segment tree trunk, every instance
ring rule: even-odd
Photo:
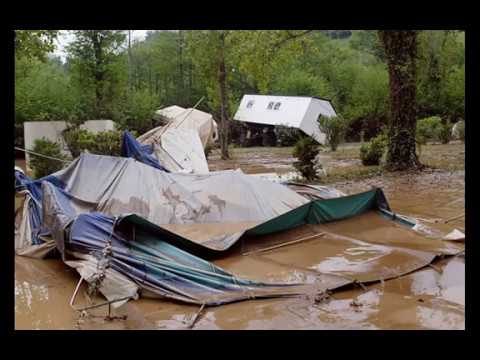
[[[128,90],[131,91],[132,89],[132,62],[131,43],[131,30],[128,30]]]
[[[410,30],[408,31],[380,31],[379,35],[384,47],[389,73],[390,103],[389,144],[386,163],[386,169],[390,171],[397,171],[422,168],[416,154],[416,143],[415,139],[416,127],[416,61],[417,39],[417,31]]]
[[[178,48],[178,64],[179,68],[178,81],[177,100],[177,103],[182,103],[182,106],[183,105],[186,99],[185,100],[184,91],[184,77],[183,58],[184,36],[183,31],[179,29]]]
[[[221,158],[224,160],[229,159],[228,144],[229,134],[228,111],[228,103],[226,85],[226,70],[224,52],[225,42],[225,35],[222,33],[220,36],[221,45],[220,46],[219,71],[218,76],[220,95],[220,114],[221,118],[220,129],[220,136]]]
[[[96,115],[99,119],[103,117],[103,97],[104,75],[103,56],[102,39],[100,34],[95,30],[93,30],[93,44],[95,60],[95,68],[94,72],[95,82],[96,109]]]

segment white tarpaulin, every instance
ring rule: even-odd
[[[209,172],[208,165],[205,155],[204,149],[208,144],[213,142],[216,138],[217,127],[212,115],[192,108],[186,109],[175,105],[157,111],[156,115],[166,122],[166,125],[157,127],[140,136],[137,139],[142,145],[154,145],[154,155],[167,170],[173,172],[178,172],[202,174]]]
[[[156,117],[165,121],[170,129],[193,129],[197,131],[201,140],[204,149],[208,143],[217,140],[217,125],[211,114],[192,108],[183,108],[175,105],[156,111]],[[144,144],[151,144],[161,136],[164,126],[159,126],[140,136],[137,140]]]
[[[171,231],[195,241],[203,242],[219,238],[226,239],[226,246],[240,237],[243,231],[257,224],[278,216],[308,202],[306,198],[285,186],[245,174],[239,170],[220,171],[202,175],[164,172],[130,158],[103,156],[84,153],[66,168],[51,175],[66,185],[64,189],[72,199],[68,206],[77,214],[96,211],[115,216],[127,213],[134,213],[157,225],[167,228]],[[29,229],[28,208],[23,213],[18,215],[16,237],[15,241],[17,250],[25,249],[32,243]]]
[[[204,174],[209,172],[208,165],[198,133],[193,129],[173,129],[168,128],[161,136],[161,145],[154,148],[156,150],[160,148],[162,153],[167,152],[170,157],[176,161],[173,170],[168,164],[164,166],[170,171],[175,172],[184,172],[189,173]],[[157,159],[161,160],[162,155],[160,154]],[[157,151],[153,153],[157,156]]]

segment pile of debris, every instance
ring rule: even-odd
[[[208,119],[199,126],[185,124],[185,117],[176,114],[172,121],[143,135],[137,139],[125,132],[122,147],[122,157],[83,154],[64,169],[41,179],[32,180],[16,168],[15,175],[16,194],[23,198],[23,204],[16,215],[15,249],[17,254],[41,258],[57,256],[79,272],[81,278],[118,306],[139,296],[154,296],[203,305],[217,305],[254,298],[292,296],[327,292],[348,284],[385,280],[408,273],[430,264],[436,256],[455,255],[464,251],[463,243],[430,239],[414,231],[415,222],[392,212],[381,188],[349,196],[324,187],[303,186],[298,184],[287,185],[244,174],[241,170],[209,172],[202,148],[212,139],[214,126]],[[246,243],[268,242],[273,237],[287,237],[285,243],[292,242],[291,233],[308,225],[317,230],[309,239],[320,237],[316,226],[340,223],[367,215],[383,223],[392,223],[401,236],[397,238],[380,239],[376,247],[382,249],[386,259],[396,253],[402,261],[389,267],[368,268],[364,274],[349,273],[345,267],[332,271],[339,279],[323,286],[310,282],[269,282],[241,278],[207,260],[234,254]],[[335,239],[327,231],[325,239]]]

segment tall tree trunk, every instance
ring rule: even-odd
[[[386,170],[395,171],[417,169],[421,166],[416,154],[416,143],[415,139],[416,127],[416,61],[417,39],[417,31],[412,30],[404,31],[380,31],[379,35],[384,47],[389,73],[390,103],[389,144],[386,165]]]
[[[185,101],[184,92],[184,77],[183,58],[184,36],[183,30],[179,30],[178,45],[178,64],[179,68],[178,81],[178,87],[179,91],[177,91],[177,103],[181,103],[183,106]]]
[[[228,102],[226,86],[226,75],[225,56],[224,52],[225,46],[225,36],[222,32],[220,36],[219,68],[218,79],[219,83],[220,97],[220,114],[221,118],[220,131],[220,136],[221,158],[225,160],[230,158],[228,150],[229,130],[228,107]]]
[[[92,39],[94,51],[95,61],[95,68],[94,72],[95,82],[96,109],[96,117],[102,118],[104,114],[103,103],[103,95],[104,77],[103,56],[102,39],[100,35],[97,30],[92,30]]]
[[[132,62],[131,43],[131,30],[128,30],[128,90],[131,91],[132,89]]]

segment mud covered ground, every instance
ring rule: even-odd
[[[370,285],[365,288],[352,287],[336,292],[328,299],[316,303],[306,298],[253,300],[204,309],[195,324],[194,329],[465,329],[465,263],[463,257],[458,256],[435,261],[434,265],[396,279],[383,281]],[[98,317],[81,317],[68,305],[79,277],[76,272],[57,260],[36,260],[15,256],[15,320],[17,329],[187,329],[200,307],[160,300],[146,299],[132,301],[112,312],[115,316],[127,315],[126,320],[105,320],[106,308],[94,310],[90,314]],[[430,145],[422,149],[422,161],[438,168],[416,173],[375,175],[378,168],[367,176],[354,173],[359,167],[358,146],[352,145],[341,148],[337,154],[324,153],[331,182],[328,184],[348,193],[355,193],[375,186],[382,187],[392,208],[399,213],[422,218],[433,222],[428,224],[447,232],[455,228],[464,230],[464,217],[445,224],[433,224],[434,219],[448,219],[463,214],[465,210],[464,161],[464,144],[445,145]],[[210,166],[212,170],[239,168],[248,173],[287,173],[292,171],[291,149],[261,148],[257,149],[240,149],[234,152],[234,159],[227,162],[211,157]],[[78,305],[87,302],[82,288],[77,299]],[[235,267],[226,260],[219,261],[220,266]],[[350,176],[333,176],[340,171]]]

